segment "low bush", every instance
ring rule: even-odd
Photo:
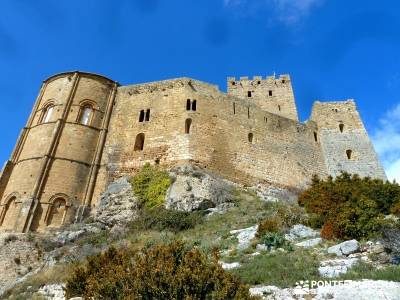
[[[173,210],[169,210],[162,207],[158,207],[151,209],[145,209],[141,211],[139,217],[134,221],[130,223],[130,228],[134,230],[149,230],[149,229],[161,231],[166,230],[176,233],[185,230],[193,228],[198,224],[202,223],[204,219],[204,212],[196,211],[198,212],[185,212]]]
[[[239,282],[235,277],[223,270],[214,256],[210,257],[196,248],[188,249],[182,242],[175,242],[167,245],[158,245],[136,251],[127,249],[121,250],[111,248],[104,253],[96,256],[90,257],[85,265],[77,267],[74,271],[72,276],[67,280],[66,289],[66,297],[82,296],[86,299],[201,299],[257,299],[250,296],[247,287]]]
[[[282,231],[283,227],[282,221],[279,217],[275,216],[262,220],[259,224],[259,225],[257,233],[257,237],[261,237],[267,233],[269,232],[272,233],[277,233]]]
[[[147,208],[159,207],[163,204],[165,200],[165,196],[168,189],[171,184],[171,180],[169,176],[168,172],[162,170],[157,166],[152,166],[147,163],[133,178],[131,182],[132,184],[133,190],[142,205]]]
[[[283,248],[287,250],[292,251],[293,249],[292,245],[285,239],[283,234],[279,233],[270,232],[266,232],[259,240],[259,244],[260,243],[268,247],[268,249],[275,248]]]
[[[362,178],[356,175],[351,175],[344,173],[334,179],[330,177],[325,180],[321,180],[316,177],[313,180],[310,188],[303,192],[299,197],[299,204],[303,206],[310,215],[309,224],[314,228],[322,226],[322,234],[324,238],[336,238],[347,239],[370,238],[380,234],[382,227],[390,221],[384,219],[385,215],[395,212],[400,201],[400,187],[397,183],[384,182],[378,179]]]

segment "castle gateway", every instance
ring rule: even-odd
[[[334,102],[315,102],[310,119],[304,123],[299,123],[290,77],[284,74],[279,77],[227,78],[227,93],[221,92],[216,86],[188,78],[181,78],[150,83],[123,86],[103,76],[80,72],[69,72],[53,76],[44,81],[25,128],[21,132],[13,152],[0,174],[0,229],[23,232],[43,230],[80,220],[85,212],[96,206],[100,194],[114,178],[125,175],[133,175],[145,162],[158,163],[166,168],[189,162],[210,170],[232,181],[248,185],[263,183],[299,190],[305,188],[314,174],[324,177],[345,171],[375,178],[386,179],[385,173],[379,161],[359,115],[353,100]]]

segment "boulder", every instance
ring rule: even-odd
[[[337,256],[348,255],[356,252],[359,251],[360,247],[359,242],[356,240],[350,240],[344,242],[328,248],[327,251],[328,253],[332,254],[336,254]]]
[[[65,297],[64,285],[58,284],[49,284],[51,285],[46,285],[40,288],[37,293],[41,295],[46,299],[51,300],[63,300],[67,299]]]
[[[331,278],[333,278],[339,276],[339,275],[347,273],[348,269],[355,265],[359,260],[358,258],[344,258],[342,259],[334,259],[322,261],[320,263],[319,272],[322,277]]]
[[[238,268],[242,265],[238,262],[228,263],[220,262],[220,264],[224,270],[229,270],[233,269]]]
[[[285,239],[289,241],[294,241],[300,239],[317,237],[319,236],[319,232],[309,227],[305,226],[301,224],[298,224],[293,226],[285,236]]]
[[[101,196],[99,205],[93,215],[94,222],[99,222],[104,224],[108,227],[112,227],[117,224],[124,224],[136,218],[138,214],[138,199],[133,195],[132,187],[129,181],[129,177],[123,177],[118,179],[109,185],[106,190]]]
[[[217,208],[209,211],[213,213],[222,213],[232,206],[234,198],[233,191],[233,184],[201,169],[198,167],[188,164],[189,165],[184,165],[171,170],[170,175],[173,179],[173,182],[167,192],[166,201],[165,205],[167,209],[172,209],[184,211],[206,210],[212,208]]]

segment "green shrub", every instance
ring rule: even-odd
[[[267,218],[263,220],[259,223],[259,226],[257,232],[257,237],[261,237],[265,235],[265,234],[269,232],[272,233],[277,233],[282,231],[283,227],[282,220],[277,216],[272,216],[269,218]]]
[[[304,206],[308,214],[310,214],[309,223],[314,228],[323,226],[323,237],[328,238],[338,238],[345,239],[374,237],[379,234],[382,226],[390,221],[384,220],[384,215],[390,214],[393,211],[397,211],[397,206],[400,200],[400,187],[397,183],[384,182],[378,179],[362,178],[356,175],[351,175],[344,173],[334,179],[330,176],[325,180],[321,180],[316,177],[313,180],[310,188],[303,192],[299,197],[299,204]]]
[[[149,229],[161,231],[166,230],[176,233],[180,231],[186,230],[194,227],[198,224],[202,223],[204,219],[204,212],[185,212],[173,210],[169,210],[162,207],[158,207],[151,209],[143,209],[140,213],[139,217],[134,221],[130,225],[131,229],[136,230],[147,230]]]
[[[182,242],[175,242],[167,245],[159,245],[148,248],[144,248],[139,251],[127,250],[118,250],[112,247],[104,253],[96,256],[90,257],[85,265],[77,267],[74,271],[72,276],[67,280],[66,289],[66,297],[82,296],[86,299],[201,299],[257,299],[250,296],[247,287],[242,284],[232,275],[224,271],[217,261],[217,257],[210,257],[196,248],[188,249]]]
[[[138,198],[141,204],[147,208],[151,208],[160,206],[164,203],[165,199],[166,192],[171,184],[171,180],[167,172],[159,169],[159,167],[154,167],[147,163],[133,178],[131,183],[132,183],[134,193]]]
[[[279,233],[271,232],[266,232],[259,240],[260,243],[266,246],[270,249],[273,247],[276,248],[283,248],[287,250],[293,250],[293,248],[291,244],[285,239],[283,234]]]

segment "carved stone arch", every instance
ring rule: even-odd
[[[62,226],[64,224],[66,216],[68,210],[72,205],[71,199],[68,195],[61,193],[52,196],[49,201],[44,221],[47,226],[58,227]]]
[[[21,202],[21,198],[19,193],[17,192],[13,192],[8,195],[0,206],[0,225],[1,227],[5,227],[9,229],[13,229],[15,222],[16,224],[16,219],[19,213],[19,208],[21,207],[17,204]]]
[[[85,99],[81,101],[80,100],[79,106],[82,106],[80,107],[87,105],[89,105],[93,107],[93,109],[98,110],[100,109],[96,101],[89,99]]]

